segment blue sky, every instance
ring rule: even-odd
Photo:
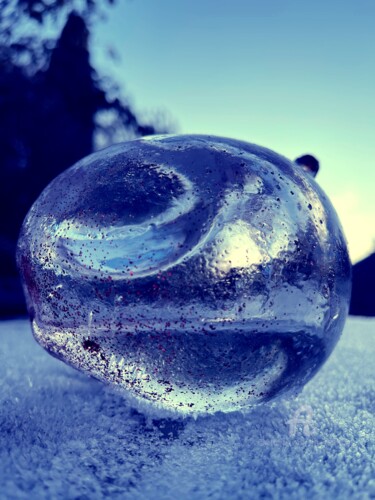
[[[94,64],[122,84],[124,91],[138,111],[148,116],[160,110],[169,112],[180,133],[206,133],[242,139],[268,147],[292,159],[304,153],[312,153],[321,160],[321,171],[317,179],[336,207],[344,228],[353,262],[373,251],[375,243],[375,1],[371,0],[230,0],[130,0],[118,0],[118,4],[108,12],[108,20],[95,26],[93,40],[95,55]],[[121,59],[112,62],[106,53],[110,47],[116,50]]]

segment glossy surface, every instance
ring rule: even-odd
[[[347,312],[350,289],[350,265],[344,237],[332,206],[315,181],[286,159],[264,148],[234,140],[205,136],[158,136],[121,144],[87,157],[54,180],[44,191],[27,215],[19,241],[18,262],[23,278],[35,337],[49,352],[75,367],[123,388],[136,400],[146,400],[157,406],[186,413],[202,413],[243,409],[289,391],[298,391],[316,372],[331,352],[341,333]]]

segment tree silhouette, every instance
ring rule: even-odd
[[[3,0],[0,12],[0,208],[0,314],[16,314],[24,311],[22,292],[18,282],[14,256],[19,230],[27,211],[43,189],[54,177],[80,159],[93,151],[95,135],[99,135],[103,144],[111,144],[119,134],[131,138],[166,131],[165,127],[142,123],[114,85],[107,87],[91,65],[89,49],[89,27],[103,2],[66,0]],[[65,22],[57,41],[53,42],[34,33],[18,35],[19,26],[31,26],[33,22],[41,27],[49,19],[56,22],[65,16]],[[100,113],[105,113],[107,118],[105,128],[100,126]],[[79,2],[80,10],[73,10]]]

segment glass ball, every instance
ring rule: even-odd
[[[331,203],[313,178],[287,159],[265,148],[237,140],[197,135],[167,135],[151,137],[119,144],[86,157],[52,181],[32,207],[24,222],[18,245],[18,260],[35,338],[48,352],[81,371],[121,388],[133,403],[147,403],[157,408],[197,414],[243,410],[286,393],[297,393],[320,368],[338,341],[347,315],[350,292],[350,263],[343,233]]]

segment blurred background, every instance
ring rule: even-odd
[[[30,206],[50,180],[90,152],[120,141],[150,134],[168,132],[213,134],[241,139],[268,147],[291,159],[308,152],[319,159],[321,167],[317,180],[333,202],[343,225],[354,267],[351,314],[375,315],[375,173],[374,150],[375,120],[375,60],[372,55],[375,47],[375,2],[371,0],[338,0],[307,2],[296,0],[202,0],[198,1],[138,0],[1,0],[0,9],[0,316],[13,316],[26,313],[14,258],[19,229]]]

